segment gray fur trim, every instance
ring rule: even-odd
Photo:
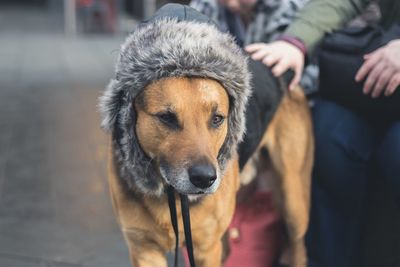
[[[135,131],[136,115],[132,105],[135,98],[146,86],[152,82],[165,77],[204,77],[216,80],[226,89],[231,101],[230,113],[228,119],[228,135],[218,157],[220,168],[223,172],[226,163],[236,149],[243,136],[245,128],[245,109],[250,90],[250,75],[247,68],[247,58],[236,44],[231,36],[221,32],[214,26],[209,24],[191,21],[178,21],[172,18],[163,18],[140,26],[128,37],[122,46],[116,67],[116,78],[111,80],[106,90],[100,100],[100,108],[102,115],[102,127],[112,133],[113,145],[120,174],[130,187],[141,192],[159,196],[163,191],[162,181],[152,164],[150,159],[145,155],[137,141]]]

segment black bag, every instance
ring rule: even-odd
[[[387,32],[378,26],[368,26],[363,28],[349,27],[335,32],[325,37],[322,42],[318,53],[318,57],[320,69],[320,94],[327,99],[363,114],[369,117],[373,116],[378,117],[384,116],[389,119],[400,119],[400,88],[398,88],[392,96],[388,97],[383,95],[374,99],[369,95],[365,95],[362,91],[364,82],[355,82],[355,75],[363,63],[363,55],[371,52],[395,39],[400,38],[400,25],[394,25]]]

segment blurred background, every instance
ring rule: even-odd
[[[113,74],[113,70],[119,47],[128,32],[132,30],[137,21],[150,15],[166,1],[132,0],[0,0],[0,7],[0,267],[94,266],[99,267],[130,266],[127,249],[114,217],[108,192],[106,173],[107,136],[100,130],[100,120],[96,106],[98,97]]]

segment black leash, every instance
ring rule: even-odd
[[[195,264],[193,250],[193,246],[191,233],[190,218],[189,205],[188,196],[186,195],[180,194],[181,204],[181,209],[183,221],[185,237],[185,240],[189,258],[190,264],[191,267],[195,267]]]
[[[178,224],[176,207],[175,194],[174,189],[170,186],[168,186],[167,190],[168,202],[170,213],[171,221],[175,235],[176,240],[175,247],[175,252],[174,267],[178,267],[178,257],[177,257],[179,249],[179,237]]]
[[[191,267],[195,267],[195,263],[194,259],[192,239],[191,232],[190,220],[189,203],[187,195],[180,194],[181,203],[181,207],[185,237],[185,240],[189,258],[190,264]],[[175,252],[174,267],[178,267],[178,262],[179,240],[178,221],[177,216],[176,205],[175,192],[172,186],[168,186],[167,190],[168,202],[170,213],[171,221],[175,235]]]

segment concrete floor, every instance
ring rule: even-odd
[[[106,178],[106,151],[107,137],[99,128],[99,115],[96,110],[97,99],[109,79],[113,74],[113,68],[123,36],[76,38],[66,38],[59,32],[48,33],[44,30],[48,22],[42,16],[46,16],[36,10],[30,11],[0,10],[0,105],[0,267],[95,266],[129,266],[128,252],[114,217],[108,193]],[[4,21],[10,26],[5,28]]]

